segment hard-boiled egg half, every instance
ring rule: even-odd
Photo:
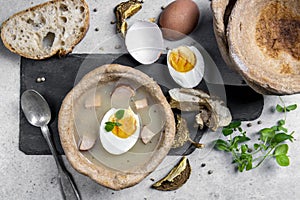
[[[126,109],[121,109],[111,108],[104,116],[101,122],[100,127],[100,140],[105,150],[114,155],[119,155],[124,153],[128,151],[134,146],[137,141],[139,137],[140,131],[140,122],[139,118],[130,108]]]
[[[170,74],[175,82],[181,86],[185,88],[192,88],[198,85],[201,81],[203,77],[204,71],[204,60],[201,54],[197,48],[193,46],[181,46],[179,47],[168,51],[167,58],[167,63]]]

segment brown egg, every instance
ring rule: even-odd
[[[177,40],[182,38],[186,35],[190,34],[195,28],[197,26],[200,14],[200,12],[197,5],[194,1],[190,0],[176,0],[168,5],[162,12],[159,19],[159,25],[161,26],[163,33],[164,38],[170,40]]]

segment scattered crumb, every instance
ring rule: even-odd
[[[213,170],[209,170],[208,173],[209,175],[213,173]]]
[[[104,48],[102,47],[99,48],[100,51],[104,51]]]
[[[156,18],[152,17],[154,18],[150,18],[148,19],[150,23],[151,21],[153,24],[156,20]]]
[[[117,45],[116,44],[115,49],[119,49],[123,46],[120,45]]]
[[[207,164],[203,163],[202,162],[201,167],[205,167],[206,165]]]
[[[247,123],[247,127],[251,127],[252,125],[252,123]]]
[[[113,20],[109,23],[111,24],[115,24],[117,22]]]
[[[260,120],[256,123],[258,124],[262,124],[262,121]]]
[[[150,178],[150,180],[154,182],[156,180],[154,178]]]
[[[94,7],[93,12],[97,12],[97,8],[95,8]]]
[[[99,28],[95,28],[95,31],[98,32],[99,30]]]
[[[161,6],[161,9],[164,10],[165,8],[165,6]]]
[[[45,77],[38,77],[36,80],[37,83],[45,82],[46,81]]]

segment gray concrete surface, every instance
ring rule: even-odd
[[[289,155],[291,160],[291,166],[284,168],[278,167],[272,159],[268,160],[264,165],[252,171],[241,173],[235,172],[230,155],[207,148],[203,150],[196,151],[188,157],[192,167],[192,173],[190,178],[184,186],[176,191],[168,192],[162,192],[150,189],[152,182],[150,178],[157,180],[166,174],[179,158],[173,157],[167,157],[157,170],[144,179],[141,183],[131,188],[120,191],[113,191],[99,185],[87,177],[75,172],[64,157],[67,167],[72,173],[84,200],[113,199],[138,199],[175,199],[179,200],[190,199],[222,199],[226,200],[253,199],[279,199],[292,200],[300,198],[300,173],[299,169],[300,163],[300,128],[299,124],[300,116],[299,111],[289,113],[287,117],[287,127],[295,132],[295,142],[290,145]],[[20,57],[10,52],[0,42],[0,131],[0,199],[11,200],[38,200],[42,199],[53,200],[61,199],[60,191],[56,179],[57,172],[53,158],[49,156],[33,156],[25,155],[18,149],[19,119],[19,91]],[[121,38],[114,36],[114,28],[109,22],[114,19],[112,8],[121,1],[115,0],[106,1],[102,0],[87,0],[91,10],[91,27],[83,41],[75,48],[74,53],[85,53],[93,52],[102,53],[118,53],[125,50]],[[253,121],[253,126],[245,129],[251,134],[255,134],[260,128],[272,126],[282,115],[273,113],[272,109],[279,102],[279,98],[275,96],[265,96],[265,106],[261,118],[262,124],[257,126],[257,120]],[[15,12],[36,4],[43,0],[0,0],[0,23]],[[161,6],[166,4],[170,1],[145,0],[143,12],[139,13],[132,19],[145,19],[158,16]],[[300,95],[283,96],[285,103],[300,103]],[[219,133],[209,133],[203,138],[202,142],[209,144],[209,141],[219,137]],[[197,4],[204,10],[209,11],[209,3],[204,0],[196,0]],[[206,163],[206,167],[201,167],[201,163]],[[213,170],[212,174],[207,174],[208,170]],[[92,8],[97,8],[97,12],[93,12]],[[119,44],[122,48],[114,48]],[[99,28],[98,32],[93,29]]]

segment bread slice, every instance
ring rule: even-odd
[[[63,56],[72,51],[75,45],[79,43],[86,33],[89,26],[89,9],[87,3],[83,0],[54,0],[38,5],[15,14],[8,19],[2,24],[1,31],[1,37],[4,44],[9,50],[22,56],[25,57],[38,60],[47,58],[57,54]]]

